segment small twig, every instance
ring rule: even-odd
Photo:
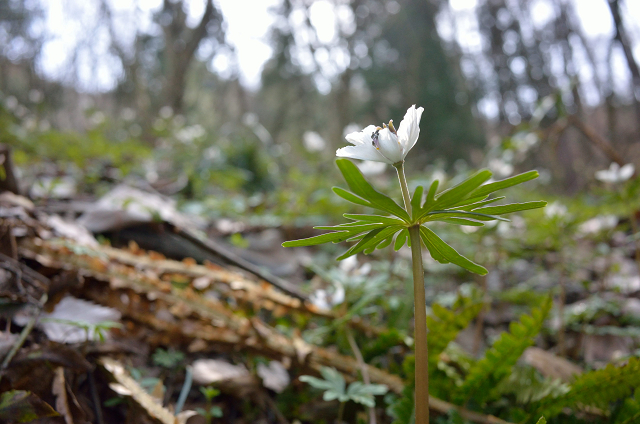
[[[363,357],[352,334],[352,333],[348,326],[346,326],[345,331],[347,339],[356,359],[361,370],[363,381],[367,386],[371,383],[367,367]],[[369,420],[369,424],[376,424],[375,407],[368,407]]]
[[[612,161],[622,166],[626,163],[617,151],[613,147],[610,142],[598,134],[594,129],[574,115],[568,115],[568,122],[576,128],[590,141],[595,145]]]
[[[92,399],[94,406],[94,410],[96,417],[97,424],[104,424],[104,419],[103,417],[101,403],[92,369],[87,374]]]
[[[39,317],[43,307],[46,302],[48,297],[45,292],[40,299],[37,306],[37,311],[26,325],[21,333],[20,337],[16,343],[5,357],[4,361],[0,367],[2,370],[6,369],[9,364],[17,352],[22,346],[30,333],[33,329]]]

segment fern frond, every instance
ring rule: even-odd
[[[542,413],[548,417],[559,414],[566,407],[572,408],[578,406],[590,406],[608,410],[611,403],[618,400],[629,397],[637,387],[640,387],[640,358],[630,358],[626,365],[619,367],[609,364],[605,368],[580,375],[571,385],[569,392],[562,396],[542,399],[535,413]]]
[[[633,397],[628,398],[624,401],[613,415],[612,420],[614,424],[630,424],[640,422],[640,389],[636,389]]]
[[[401,396],[390,405],[387,411],[390,416],[394,418],[392,424],[413,424],[415,420],[414,415],[414,387],[411,385],[406,385],[403,390]]]
[[[509,333],[503,333],[490,349],[488,349],[484,357],[471,368],[463,384],[459,389],[454,397],[459,404],[467,401],[472,398],[480,404],[495,394],[494,388],[506,377],[510,374],[513,367],[526,348],[532,345],[535,337],[541,330],[552,304],[551,298],[547,298],[540,308],[533,308],[531,315],[522,315],[519,322],[511,323]]]
[[[430,372],[434,370],[437,364],[439,356],[446,348],[457,336],[459,332],[466,328],[469,324],[480,312],[483,308],[484,304],[463,296],[459,294],[452,308],[448,309],[438,304],[432,304],[432,313],[427,316],[427,327],[429,330],[428,347],[429,355],[429,364]]]

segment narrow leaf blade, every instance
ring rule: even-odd
[[[334,243],[345,240],[350,237],[351,233],[348,231],[340,231],[338,232],[333,232],[312,237],[303,239],[287,241],[281,244],[284,247],[292,247],[309,246],[321,244],[330,242],[334,242]]]
[[[421,225],[420,231],[422,239],[425,244],[434,258],[440,262],[450,262],[477,274],[482,275],[487,274],[487,270],[483,267],[473,262],[467,258],[461,255],[453,248],[446,243],[431,230]]]
[[[534,179],[538,177],[539,175],[538,171],[533,170],[528,172],[521,174],[499,181],[487,184],[479,188],[472,193],[472,196],[480,196],[487,195],[496,191],[500,190],[520,184]]]
[[[472,210],[475,212],[488,214],[495,215],[499,215],[511,213],[521,211],[535,209],[544,207],[548,203],[545,201],[532,201],[530,202],[518,203],[502,205],[494,206],[489,206],[476,209]]]

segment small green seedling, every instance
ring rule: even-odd
[[[304,375],[300,377],[300,381],[306,382],[313,387],[324,391],[323,398],[325,401],[338,400],[340,403],[340,408],[338,414],[338,422],[341,422],[344,405],[350,400],[368,407],[375,407],[375,395],[383,395],[387,393],[388,389],[387,385],[373,384],[367,384],[357,381],[352,383],[347,387],[343,376],[334,368],[322,367],[320,371],[324,379],[320,379],[309,375]]]
[[[218,406],[212,405],[213,399],[220,394],[219,390],[211,386],[205,387],[200,387],[200,392],[205,396],[207,403],[206,409],[204,408],[196,408],[196,412],[201,415],[206,419],[207,424],[211,423],[213,418],[219,418],[223,416],[223,410]]]

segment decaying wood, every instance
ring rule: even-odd
[[[291,296],[277,291],[270,285],[247,279],[241,275],[216,266],[172,261],[159,257],[100,246],[89,248],[77,245],[67,240],[43,240],[35,238],[22,241],[19,254],[33,259],[48,267],[77,271],[86,277],[81,295],[97,303],[118,309],[131,324],[152,328],[155,342],[170,344],[204,342],[205,348],[221,351],[242,351],[281,360],[285,359],[290,363],[313,372],[319,372],[322,366],[334,367],[349,379],[356,379],[361,366],[356,359],[307,343],[299,337],[287,337],[256,316],[248,318],[234,312],[238,307],[213,298],[206,298],[188,285],[193,279],[206,277],[224,291],[224,295],[234,299],[239,303],[246,302],[255,308],[268,309],[275,315],[296,312],[322,314],[316,308]],[[480,423],[507,423],[497,418],[469,411],[431,396],[430,403],[432,410],[443,414],[455,408],[463,418]],[[387,385],[391,391],[400,394],[405,386],[400,377],[370,365],[365,366],[372,383]],[[328,312],[322,316],[332,317]]]
[[[319,308],[307,301],[303,301],[274,289],[268,282],[258,279],[250,279],[240,273],[231,271],[214,264],[199,265],[187,260],[181,262],[169,260],[152,252],[147,253],[135,248],[131,251],[102,246],[91,247],[79,246],[68,240],[47,241],[35,238],[22,241],[21,255],[37,259],[36,255],[40,255],[40,260],[59,262],[61,267],[70,267],[84,270],[83,272],[109,282],[116,287],[126,280],[132,289],[142,292],[151,292],[163,296],[172,290],[172,278],[179,278],[181,282],[192,283],[197,279],[204,279],[216,284],[225,285],[227,289],[217,286],[227,296],[233,297],[240,304],[251,304],[253,308],[262,308],[271,310],[276,316],[281,316],[293,311],[309,314],[328,319],[339,319],[338,315],[331,311]],[[181,296],[196,302],[194,308],[213,309],[227,315],[232,307],[228,305],[222,305],[214,300],[207,301],[190,287],[180,290]],[[355,329],[374,336],[385,330],[374,327],[356,317],[347,322]]]

